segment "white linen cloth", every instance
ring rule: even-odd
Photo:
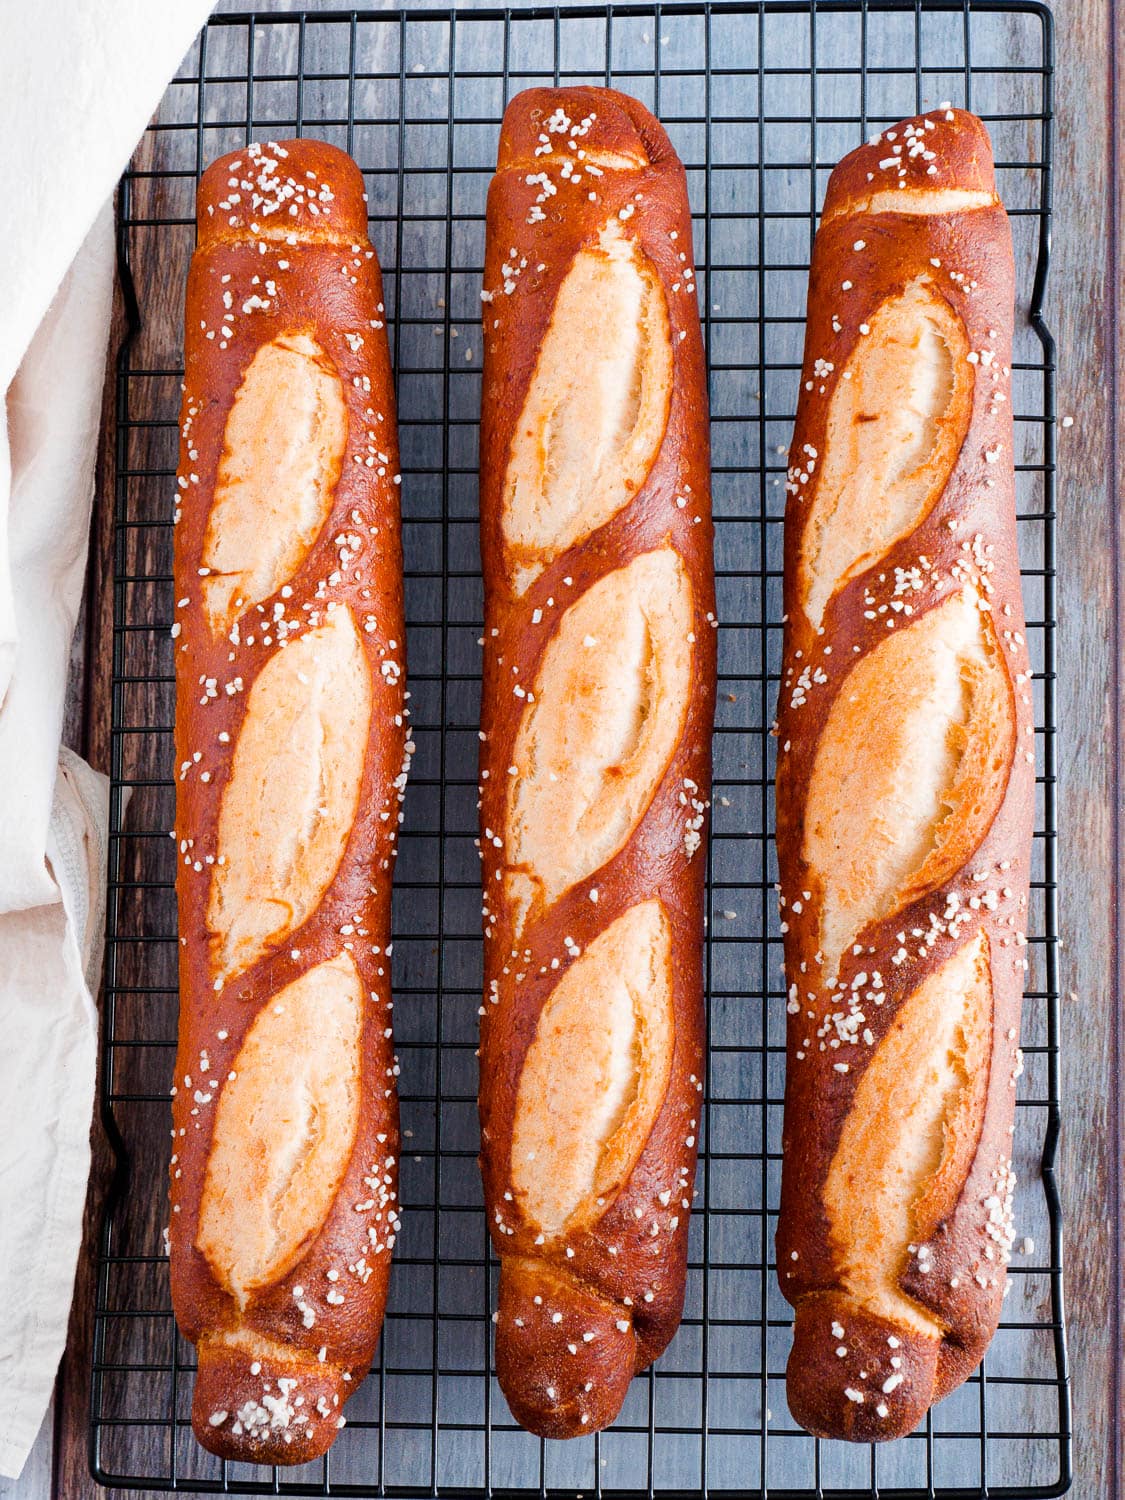
[[[0,379],[5,419],[0,422],[0,1037],[0,1476],[18,1476],[40,1426],[65,1340],[88,1174],[96,1056],[95,990],[100,967],[105,910],[107,782],[60,745],[69,652],[83,585],[112,291],[113,187],[211,6],[211,0],[0,0],[0,200],[7,208],[0,244]]]

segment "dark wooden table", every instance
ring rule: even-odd
[[[1125,480],[1125,454],[1117,448],[1117,408],[1125,382],[1125,340],[1121,340],[1116,270],[1123,247],[1119,202],[1125,179],[1125,128],[1113,55],[1125,56],[1125,8],[1109,0],[1057,0],[1057,119],[1053,255],[1046,310],[1059,347],[1058,412],[1074,420],[1060,428],[1058,450],[1058,766],[1064,1128],[1058,1170],[1065,1211],[1066,1292],[1073,1379],[1076,1497],[1103,1500],[1125,1494],[1120,1410],[1122,1361],[1120,1152],[1123,1120],[1118,1092],[1120,989],[1118,981],[1120,924],[1116,893],[1122,870],[1120,763],[1121,520],[1114,499]],[[53,1407],[22,1480],[0,1484],[0,1500],[80,1500],[97,1492],[86,1470],[95,1214],[106,1185],[109,1151],[95,1130],[95,1163],[69,1336]],[[111,639],[113,444],[102,443],[86,611],[76,648],[67,737],[100,769],[109,766],[108,655]],[[283,0],[266,1],[261,11],[299,9]],[[309,0],[304,8],[335,8]]]

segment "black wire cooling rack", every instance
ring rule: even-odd
[[[1053,1177],[1058,1108],[1055,870],[1054,344],[1041,316],[1051,224],[1051,15],[1038,3],[720,3],[553,9],[225,15],[211,21],[168,92],[120,188],[118,249],[133,331],[117,368],[110,892],[100,1107],[120,1164],[102,1227],[95,1321],[90,1451],[94,1477],[109,1487],[284,1495],[757,1495],[773,1497],[1050,1496],[1068,1488],[1070,1463],[1058,1204]],[[947,99],[983,114],[991,129],[1016,243],[1019,306],[1014,379],[1021,551],[1037,714],[1038,789],[1029,972],[1015,1142],[1018,1240],[1005,1319],[979,1374],[935,1409],[918,1434],[880,1450],[814,1442],[788,1417],[783,1378],[791,1318],[773,1277],[785,1028],[772,838],[772,722],[780,648],[782,484],[800,366],[807,261],[827,171],[872,129]],[[684,1325],[658,1367],[635,1381],[616,1426],[587,1440],[544,1445],[515,1426],[492,1375],[489,1331],[496,1287],[478,1186],[475,1054],[481,958],[475,801],[481,593],[475,520],[483,208],[504,103],[520,86],[561,81],[607,82],[639,96],[662,118],[688,167],[710,367],[720,629],[713,830],[709,853],[709,1079]],[[409,662],[417,749],[402,830],[394,907],[396,1025],[401,1064],[404,1218],[378,1360],[327,1458],[294,1471],[221,1463],[195,1446],[189,1424],[194,1352],[175,1332],[162,1244],[176,1001],[172,754],[171,537],[183,282],[192,245],[195,182],[206,163],[249,139],[310,133],[348,148],[366,173],[372,235],[385,271],[401,425]]]

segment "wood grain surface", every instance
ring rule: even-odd
[[[1113,205],[1125,188],[1125,136],[1111,63],[1114,41],[1125,56],[1125,18],[1111,0],[1070,0],[1058,5],[1053,254],[1046,313],[1059,344],[1058,412],[1074,420],[1058,432],[1059,620],[1058,742],[1059,850],[1064,1125],[1060,1150],[1075,1431],[1075,1495],[1090,1500],[1117,1498],[1125,1452],[1117,1418],[1121,1366],[1119,1148],[1123,1121],[1117,1088],[1119,1008],[1117,879],[1124,873],[1118,826],[1120,803],[1116,770],[1123,744],[1118,676],[1120,618],[1118,566],[1125,524],[1112,496],[1125,491],[1125,462],[1115,443],[1116,394],[1125,388],[1125,350],[1114,337],[1121,230]],[[0,1488],[5,1500],[44,1500],[48,1492],[59,1500],[79,1500],[98,1493],[87,1470],[91,1317],[94,1293],[96,1207],[104,1195],[112,1161],[100,1129],[95,1128],[95,1163],[68,1345],[56,1393],[54,1435],[46,1430],[22,1480]],[[72,739],[100,769],[108,769],[110,648],[112,638],[114,381],[108,380],[84,635],[68,723]],[[180,334],[182,285],[170,277],[144,311],[174,352]],[[301,9],[278,0],[261,10]],[[243,8],[223,1],[218,11]]]

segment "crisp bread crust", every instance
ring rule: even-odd
[[[405,722],[403,601],[396,426],[379,266],[368,241],[363,178],[350,157],[328,144],[302,140],[264,144],[227,155],[207,168],[197,192],[198,242],[188,277],[175,552],[176,771],[178,864],[180,1023],[173,1109],[171,1280],[178,1327],[199,1349],[192,1425],[201,1444],[224,1458],[261,1463],[302,1463],[326,1451],[343,1422],[342,1407],[370,1365],[381,1326],[395,1229],[398,1141],[389,962],[391,875],[408,750]],[[309,920],[215,991],[206,917],[220,808],[253,684],[281,647],[270,622],[280,591],[244,613],[237,647],[225,633],[213,640],[201,603],[199,572],[226,424],[237,389],[258,349],[282,334],[306,332],[322,346],[341,378],[347,410],[347,446],[328,518],[281,596],[300,639],[303,605],[335,600],[352,608],[372,684],[372,713],[356,816],[336,875]],[[353,959],[363,988],[359,1125],[335,1203],[290,1272],[252,1298],[241,1315],[196,1244],[205,1173],[222,1089],[250,1026],[271,997],[301,974],[343,950]],[[367,463],[371,411],[380,415],[377,462]],[[336,540],[343,531],[360,539],[344,568]],[[215,1342],[238,1327],[245,1348]]]
[[[998,207],[991,142],[981,119],[963,110],[940,108],[888,128],[841,159],[829,178],[821,218],[825,227],[836,215],[854,215],[875,193],[952,192],[988,194]],[[905,131],[913,126],[916,134],[907,138]]]
[[[787,1373],[789,1406],[799,1423],[817,1435],[867,1442],[902,1436],[977,1367],[999,1321],[1011,1235],[1011,1154],[1034,804],[1034,728],[1016,537],[1010,377],[1014,275],[1010,228],[994,189],[990,144],[983,123],[965,112],[941,109],[902,123],[843,159],[832,175],[812,260],[801,392],[790,459],[785,527],[785,641],[778,717],[777,834],[786,970],[790,991],[781,1209],[776,1245],[780,1289],[796,1309],[795,1341]],[[1016,724],[1015,751],[1001,805],[978,846],[951,879],[904,910],[864,929],[841,963],[842,981],[877,967],[887,988],[884,1003],[866,1010],[873,1043],[847,1049],[848,1072],[835,1068],[842,1053],[817,1042],[826,996],[807,1002],[818,985],[818,903],[801,899],[814,885],[802,857],[806,792],[827,718],[848,668],[907,621],[890,611],[896,568],[912,569],[922,556],[933,566],[923,591],[912,596],[914,621],[960,587],[949,570],[987,564],[988,600],[1010,683]],[[944,1328],[944,1337],[909,1334],[856,1302],[842,1285],[821,1195],[863,1072],[905,1001],[953,952],[980,930],[988,937],[992,988],[991,1046],[974,1153],[961,1190],[925,1246],[907,1254],[898,1285]],[[831,599],[818,636],[802,612],[798,587],[799,548],[826,445],[826,423],[834,389],[880,305],[922,274],[964,322],[971,351],[991,351],[976,364],[971,420],[956,464],[930,515],[871,568],[852,579]],[[874,176],[898,182],[900,155],[908,191],[967,190],[991,196],[993,203],[953,213],[865,212]],[[972,919],[953,940],[943,929],[932,943],[919,940],[952,894],[970,906]],[[803,668],[820,667],[802,693],[793,690]]]
[[[669,542],[683,560],[692,588],[692,684],[684,728],[646,812],[616,857],[574,885],[518,938],[527,961],[512,966],[513,913],[500,894],[503,856],[488,836],[481,840],[487,911],[480,1070],[481,1157],[489,1231],[505,1266],[496,1331],[497,1372],[511,1408],[521,1422],[539,1435],[567,1437],[598,1430],[616,1417],[632,1375],[656,1359],[678,1328],[684,1296],[689,1219],[701,1116],[704,1029],[702,959],[707,818],[715,681],[715,627],[706,373],[695,286],[691,225],[684,171],[662,127],[637,101],[605,88],[528,89],[507,106],[487,211],[480,498],[485,620],[480,757],[482,830],[505,828],[507,787],[524,700],[513,694],[512,666],[530,686],[565,610],[599,580],[646,552]],[[616,515],[552,560],[520,598],[511,591],[503,565],[502,507],[510,448],[558,292],[576,254],[614,219],[634,236],[664,285],[672,333],[673,383],[669,421],[654,464],[636,494]],[[543,1005],[573,958],[635,903],[659,896],[671,925],[674,1048],[668,1089],[636,1167],[599,1219],[559,1244],[540,1247],[512,1192],[511,1132],[521,1072]],[[602,160],[601,174],[567,182],[541,153],[551,117],[583,129],[577,144]],[[557,190],[548,196],[536,175],[545,171]],[[544,1403],[544,1385],[559,1391],[557,1402]]]

